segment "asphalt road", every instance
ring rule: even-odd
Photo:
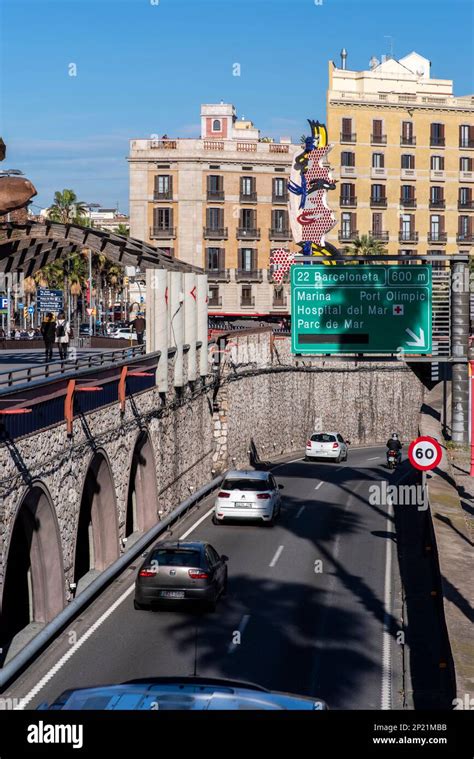
[[[176,608],[151,612],[133,610],[133,583],[140,560],[131,566],[77,619],[9,689],[3,697],[22,698],[28,710],[57,697],[64,689],[150,676],[191,675],[229,677],[251,681],[273,689],[321,697],[334,709],[362,709],[399,708],[402,683],[402,651],[395,638],[400,625],[400,593],[393,521],[385,506],[370,505],[369,486],[384,478],[392,483],[408,475],[408,461],[394,473],[386,471],[383,448],[351,449],[347,464],[294,461],[277,466],[273,471],[284,487],[282,516],[274,528],[245,525],[212,525],[208,512],[212,503],[208,500],[176,529],[173,536],[210,541],[220,553],[228,554],[229,584],[227,597],[219,602],[215,613],[202,614]]]

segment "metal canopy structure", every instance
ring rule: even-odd
[[[26,276],[30,276],[45,265],[74,252],[87,248],[104,255],[111,260],[124,266],[139,266],[143,268],[161,268],[183,272],[204,273],[202,269],[191,265],[177,259],[163,251],[142,241],[117,234],[75,224],[66,224],[45,220],[45,223],[29,222],[23,224],[8,222],[0,224],[0,273],[21,272]]]

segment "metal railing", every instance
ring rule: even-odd
[[[466,201],[458,201],[458,210],[474,210],[474,200],[468,200]]]
[[[230,281],[231,277],[230,276],[230,269],[206,269],[206,273],[209,281]]]
[[[340,142],[343,143],[355,143],[356,141],[356,133],[345,133],[341,132],[340,135]]]
[[[163,191],[159,191],[155,190],[153,194],[154,201],[155,200],[172,200],[173,198],[173,193],[172,189],[168,189],[170,190]]]
[[[414,136],[403,136],[403,134],[400,138],[400,145],[403,146],[407,146],[416,145],[416,137]]]
[[[371,197],[370,200],[370,206],[373,207],[378,207],[383,208],[387,207],[387,197]]]
[[[210,295],[208,302],[208,306],[211,307],[218,307],[222,306],[222,296],[212,297]]]
[[[236,281],[254,281],[259,282],[263,281],[263,273],[262,269],[250,270],[241,269],[237,269],[235,273]]]
[[[338,240],[341,241],[351,241],[358,237],[358,230],[354,230],[352,229],[350,230],[339,230],[338,235]]]
[[[250,239],[255,240],[260,239],[260,228],[256,228],[238,227],[236,233],[237,239]]]
[[[269,239],[272,240],[281,241],[292,240],[292,234],[289,229],[285,229],[271,228],[269,231]]]
[[[400,231],[398,238],[400,242],[414,243],[418,242],[419,235],[417,231]]]
[[[389,240],[389,232],[387,231],[383,231],[371,230],[370,235],[371,235],[373,239],[383,242],[388,242]]]
[[[436,200],[431,200],[430,198],[429,204],[429,208],[432,209],[444,209],[446,204],[444,199]]]
[[[160,228],[162,227],[150,227],[150,237],[155,238],[161,239],[176,238],[176,228],[174,227]]]
[[[427,238],[429,243],[446,243],[447,241],[447,233],[445,232],[438,232],[436,233],[428,232]]]
[[[379,135],[371,134],[371,144],[374,145],[386,145],[387,143],[387,135]]]
[[[278,194],[272,193],[272,203],[275,204],[283,203],[287,204],[289,196],[287,192],[286,192],[282,194]]]
[[[203,227],[203,235],[204,239],[228,239],[228,227],[215,227],[217,228],[209,227]]]
[[[225,194],[224,190],[212,190],[208,189],[207,192],[207,200],[212,201],[224,201],[225,199]]]
[[[243,203],[256,203],[257,201],[257,193],[258,192],[254,191],[248,193],[241,191],[240,192],[240,202]]]
[[[254,307],[255,305],[255,297],[246,298],[242,297],[241,300],[241,307]]]
[[[341,195],[339,200],[340,204],[340,206],[351,207],[356,207],[357,205],[357,197],[355,196],[347,196]]]

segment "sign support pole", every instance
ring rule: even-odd
[[[468,439],[468,409],[469,383],[466,359],[468,355],[469,331],[469,288],[466,284],[467,278],[467,264],[462,261],[454,261],[451,276],[452,308],[452,352],[454,359],[452,373],[452,440],[457,443],[466,444]]]

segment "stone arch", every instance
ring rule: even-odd
[[[32,483],[20,501],[13,524],[6,560],[5,579],[2,596],[2,620],[0,626],[2,630],[2,645],[4,656],[13,636],[32,623],[48,623],[61,611],[65,603],[64,569],[61,539],[57,517],[49,491],[40,481]]]
[[[118,558],[119,554],[117,505],[116,501],[114,484],[111,467],[105,451],[101,450],[95,452],[89,464],[84,480],[77,522],[74,563],[74,579],[76,583],[93,570],[100,572],[105,569]]]
[[[135,533],[143,533],[152,527],[157,521],[158,490],[157,485],[155,458],[152,444],[148,432],[142,431],[136,441],[131,460],[127,497],[125,523],[125,533],[127,537]]]

